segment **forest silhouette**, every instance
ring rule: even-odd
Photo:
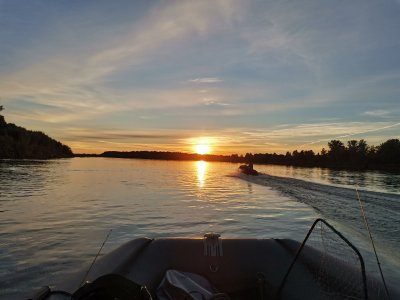
[[[338,169],[355,169],[359,170],[368,169],[375,169],[400,170],[400,139],[390,139],[377,146],[369,146],[365,140],[360,140],[350,140],[345,144],[339,140],[332,140],[328,142],[327,149],[323,148],[320,152],[316,153],[312,150],[305,150],[289,152],[285,154],[267,153],[247,153],[243,155],[234,154],[230,155],[194,154],[175,152],[143,151],[132,151],[128,152],[114,151],[108,151],[98,155],[89,155],[93,156],[122,158],[153,159],[164,160],[197,160],[242,163],[268,164],[288,165],[310,167],[324,167]]]
[[[38,131],[31,131],[11,123],[7,123],[2,115],[0,115],[0,159],[43,159],[60,158],[73,157],[73,153],[69,147],[51,138],[42,132]],[[4,108],[0,106],[0,113]]]

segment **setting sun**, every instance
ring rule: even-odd
[[[208,154],[210,152],[210,148],[209,145],[205,144],[199,144],[195,146],[195,150],[197,154]]]

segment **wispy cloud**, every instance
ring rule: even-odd
[[[47,57],[42,57],[39,50],[33,50],[31,56],[40,58],[40,60],[5,74],[0,73],[0,89],[6,102],[16,98],[21,98],[27,95],[39,103],[44,105],[56,102],[58,106],[74,110],[77,116],[96,113],[101,114],[108,113],[112,110],[125,109],[111,100],[115,91],[104,87],[103,83],[108,78],[131,67],[146,63],[159,55],[160,48],[175,47],[176,43],[194,35],[203,36],[210,32],[223,23],[230,22],[232,18],[236,18],[240,12],[240,5],[231,0],[220,0],[214,2],[212,6],[202,2],[194,1],[176,1],[165,4],[160,3],[151,8],[148,14],[126,26],[114,35],[106,36],[94,35],[96,39],[89,44],[81,41],[74,37],[70,42],[78,47],[80,51],[67,53],[66,49],[59,48]],[[90,37],[93,33],[86,30],[82,23],[83,33]],[[71,34],[62,32],[63,28],[57,34],[62,36]],[[207,78],[211,82],[220,80],[216,78]],[[96,44],[96,48],[91,47],[92,42]]]
[[[78,149],[118,145],[122,150],[124,144],[130,149],[141,147],[178,150],[174,144],[184,148],[187,137],[205,134],[215,137],[226,151],[269,151],[279,152],[303,145],[318,148],[331,138],[367,137],[378,143],[390,135],[398,135],[396,124],[399,117],[398,103],[400,72],[398,34],[400,20],[394,12],[394,1],[383,5],[370,2],[348,2],[339,6],[332,2],[308,1],[285,2],[219,0],[211,1],[127,2],[111,9],[108,2],[84,5],[79,2],[68,2],[69,14],[55,2],[35,10],[34,15],[17,9],[0,12],[2,19],[0,54],[0,90],[7,120],[59,137]],[[87,133],[71,130],[75,125],[88,129]]]
[[[298,147],[302,147],[319,144],[323,142],[327,142],[334,139],[338,139],[341,140],[351,138],[365,138],[369,136],[374,133],[378,133],[377,136],[371,136],[376,141],[378,136],[380,138],[385,136],[384,132],[389,129],[400,127],[400,123],[390,123],[386,122],[370,123],[353,122],[342,124],[338,123],[330,125],[328,124],[332,133],[328,135],[325,135],[325,138],[314,140],[310,142],[301,145]],[[311,139],[314,136],[310,136]],[[387,136],[388,138],[391,136]]]
[[[225,106],[230,106],[231,104],[223,102],[218,101],[216,98],[209,97],[207,98],[208,97],[202,99],[202,101],[203,101],[205,105],[210,106],[210,105]]]
[[[128,140],[134,140],[153,139],[157,140],[164,139],[175,139],[183,137],[175,131],[174,132],[165,130],[160,132],[160,130],[138,130],[134,131],[130,130],[120,130],[122,129],[114,130],[102,130],[100,131],[96,129],[73,128],[69,128],[68,133],[66,136],[66,140],[74,140],[79,139],[84,140],[88,139],[93,140],[119,140],[123,141]]]
[[[71,145],[77,152],[94,151],[98,153],[107,150],[123,150],[127,151],[142,150],[177,151],[189,152],[193,151],[193,145],[203,142],[210,144],[215,154],[223,154],[236,153],[243,154],[247,152],[258,153],[284,153],[288,151],[312,149],[317,152],[323,147],[327,148],[327,142],[333,139],[339,139],[345,142],[350,139],[365,138],[369,144],[378,145],[385,139],[391,137],[390,130],[396,130],[400,123],[381,122],[376,124],[356,122],[340,123],[298,124],[284,124],[267,128],[232,128],[205,130],[198,130],[177,128],[165,129],[148,129],[134,130],[82,128],[65,128],[65,132],[69,132],[64,137],[64,141]]]
[[[205,78],[200,78],[190,79],[189,82],[200,83],[216,83],[223,82],[223,80],[219,78],[213,77],[203,77]]]
[[[363,115],[376,117],[385,118],[391,117],[391,111],[385,110],[374,110],[372,111],[367,111],[363,113]]]

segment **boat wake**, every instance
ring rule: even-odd
[[[272,188],[280,192],[285,196],[313,207],[321,217],[329,220],[335,224],[340,230],[351,236],[355,243],[360,249],[369,259],[371,264],[374,263],[371,255],[370,244],[367,231],[366,231],[355,189],[339,187],[292,178],[273,176],[263,173],[258,176],[248,176],[244,174],[237,174],[238,177],[246,181]],[[400,244],[399,238],[400,234],[400,195],[393,194],[359,190],[360,196],[364,206],[373,237],[378,245],[380,255],[383,255],[387,261],[388,268],[394,271],[388,270],[392,276],[398,277],[398,273],[393,268],[400,268],[400,255],[398,251]]]

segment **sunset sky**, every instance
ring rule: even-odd
[[[273,152],[282,153],[299,149],[312,149],[318,151],[332,139],[366,139],[368,143],[376,145],[390,138],[400,138],[400,1],[347,1],[263,1],[217,1],[150,1],[0,0],[0,104],[6,108],[3,114],[8,121],[32,130],[40,130],[70,146],[75,153],[98,153],[108,150],[156,150],[193,152],[196,145],[209,144],[211,151],[218,154]]]

